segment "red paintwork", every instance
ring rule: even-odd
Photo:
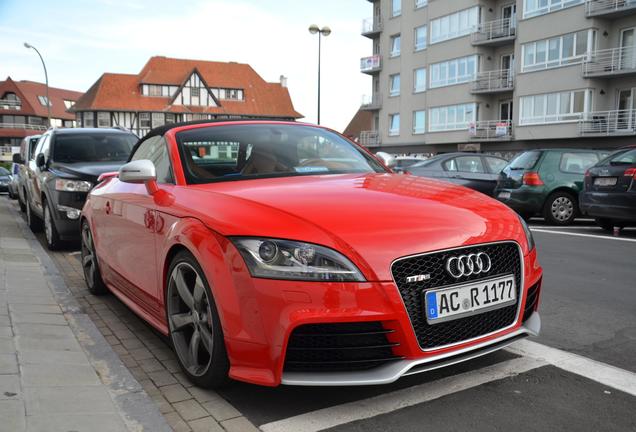
[[[280,383],[287,339],[294,327],[304,323],[382,320],[386,326],[396,329],[394,336],[400,343],[400,354],[412,359],[433,355],[493,339],[519,327],[519,321],[510,329],[470,343],[424,353],[419,347],[399,294],[390,274],[391,261],[403,256],[459,246],[512,239],[521,245],[525,258],[524,303],[526,290],[542,277],[535,250],[528,252],[523,229],[516,215],[504,205],[477,192],[450,184],[408,175],[382,174],[325,175],[236,181],[203,185],[186,185],[174,136],[178,131],[198,127],[223,127],[224,122],[175,128],[166,133],[176,181],[175,185],[160,184],[157,192],[150,196],[145,185],[126,184],[110,177],[90,194],[82,215],[91,223],[103,276],[110,289],[137,313],[163,333],[167,333],[164,305],[164,290],[170,253],[176,246],[188,249],[200,263],[211,286],[222,323],[233,378],[271,387]],[[251,277],[240,254],[226,237],[231,235],[259,236],[299,240],[328,246],[342,253],[358,266],[368,283],[328,283],[266,280]]]

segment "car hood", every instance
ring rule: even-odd
[[[393,260],[408,255],[473,244],[505,240],[516,240],[527,254],[523,228],[514,212],[504,205],[480,193],[452,184],[409,175],[379,174],[351,174],[234,181],[188,187],[186,207],[190,209],[200,209],[194,214],[212,229],[226,236],[257,236],[292,239],[326,245],[342,252],[355,262],[367,276],[390,281],[390,266]]]
[[[125,160],[121,162],[101,162],[79,163],[71,163],[67,164],[61,163],[55,163],[51,165],[50,170],[53,171],[57,171],[61,176],[66,177],[70,176],[95,182],[100,175],[106,172],[118,171],[121,166],[125,164]]]

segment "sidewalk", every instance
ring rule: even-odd
[[[50,258],[16,214],[6,196],[0,196],[0,432],[34,431],[53,432],[109,432],[142,431],[163,432],[172,430],[157,407],[130,373],[93,323],[77,304]]]

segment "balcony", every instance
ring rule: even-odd
[[[636,0],[586,0],[585,8],[587,17],[616,18],[636,13]]]
[[[376,147],[380,145],[381,141],[379,132],[375,130],[370,130],[366,131],[361,131],[359,141],[360,144],[366,147]]]
[[[382,108],[382,94],[376,93],[371,96],[367,95],[363,96],[360,109],[366,111],[373,111],[378,110]]]
[[[367,57],[361,58],[361,63],[360,68],[361,72],[366,74],[373,75],[380,72],[382,68],[382,59],[381,55],[374,55]]]
[[[46,131],[48,126],[40,125],[28,124],[8,123],[0,123],[0,128],[5,129],[20,129],[40,131]]]
[[[366,37],[373,38],[377,36],[383,29],[381,17],[376,17],[370,18],[363,20],[361,34]]]
[[[471,140],[491,141],[508,140],[512,139],[513,135],[512,130],[512,124],[510,120],[489,120],[485,121],[479,121],[469,125],[469,133]]]
[[[579,120],[579,135],[584,136],[621,136],[636,135],[636,110],[614,110],[608,111],[591,112],[583,114],[583,118]]]
[[[507,18],[483,23],[476,26],[471,34],[471,41],[472,45],[480,45],[497,46],[504,45],[513,41],[516,37],[516,20],[513,18]]]
[[[614,48],[594,51],[588,54],[583,61],[583,76],[587,78],[590,77],[606,77],[627,75],[636,73],[636,46],[627,46],[629,47]]]
[[[482,72],[477,74],[472,84],[471,93],[474,94],[488,94],[505,92],[514,90],[514,78],[513,71],[509,69],[502,70]]]
[[[21,101],[17,100],[5,99],[0,99],[0,109],[9,110],[20,110],[21,108]]]

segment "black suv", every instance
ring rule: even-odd
[[[35,150],[35,157],[27,162],[26,201],[27,222],[32,231],[37,232],[44,226],[48,248],[53,250],[59,247],[62,241],[77,241],[80,235],[79,217],[88,193],[96,183],[99,176],[106,172],[117,171],[127,160],[131,150],[138,139],[133,133],[124,130],[112,128],[78,128],[76,129],[51,129],[42,135]]]

